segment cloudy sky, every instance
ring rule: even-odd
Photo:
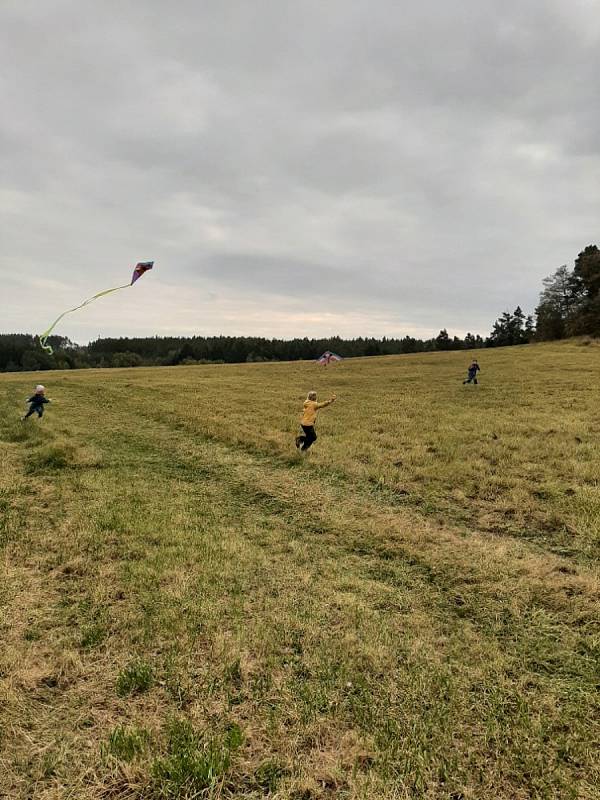
[[[600,237],[600,0],[185,0],[0,0],[0,331],[40,331],[62,310],[105,288],[126,282],[135,261],[155,259],[156,268],[130,291],[117,293],[64,320],[59,331],[80,342],[102,335],[248,334],[290,337],[298,335],[430,335],[445,325],[451,333],[486,332],[499,313],[518,304],[533,310],[542,278]]]

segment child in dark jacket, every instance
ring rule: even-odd
[[[478,385],[477,374],[480,370],[480,367],[476,359],[471,364],[468,369],[468,375],[467,379],[463,381],[463,385],[472,382],[476,385]]]
[[[35,394],[25,401],[30,404],[29,411],[22,417],[23,421],[35,413],[37,413],[39,419],[43,416],[44,409],[44,405],[51,401],[45,397],[45,387],[41,385],[37,385],[35,390]]]

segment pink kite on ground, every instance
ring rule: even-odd
[[[316,362],[317,363],[324,366],[328,366],[332,362],[339,362],[343,360],[341,356],[327,350]]]

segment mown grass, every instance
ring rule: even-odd
[[[482,352],[482,386],[462,387],[463,354],[351,361],[325,370],[301,364],[44,374],[56,401],[40,424],[20,424],[16,401],[38,376],[0,375],[0,535],[4,573],[0,588],[0,796],[27,798],[361,798],[599,798],[599,712],[598,453],[597,348],[567,344]],[[299,407],[308,388],[338,393],[339,403],[321,413],[315,450],[302,459],[292,447]]]

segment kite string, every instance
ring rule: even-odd
[[[64,316],[82,308],[93,301],[101,297],[116,291],[127,288],[133,284],[127,284],[122,286],[116,287],[100,292],[89,298],[79,305],[60,314],[47,330],[40,334],[38,337],[42,349],[50,355],[53,355],[53,348],[47,344],[47,340],[52,331]]]

